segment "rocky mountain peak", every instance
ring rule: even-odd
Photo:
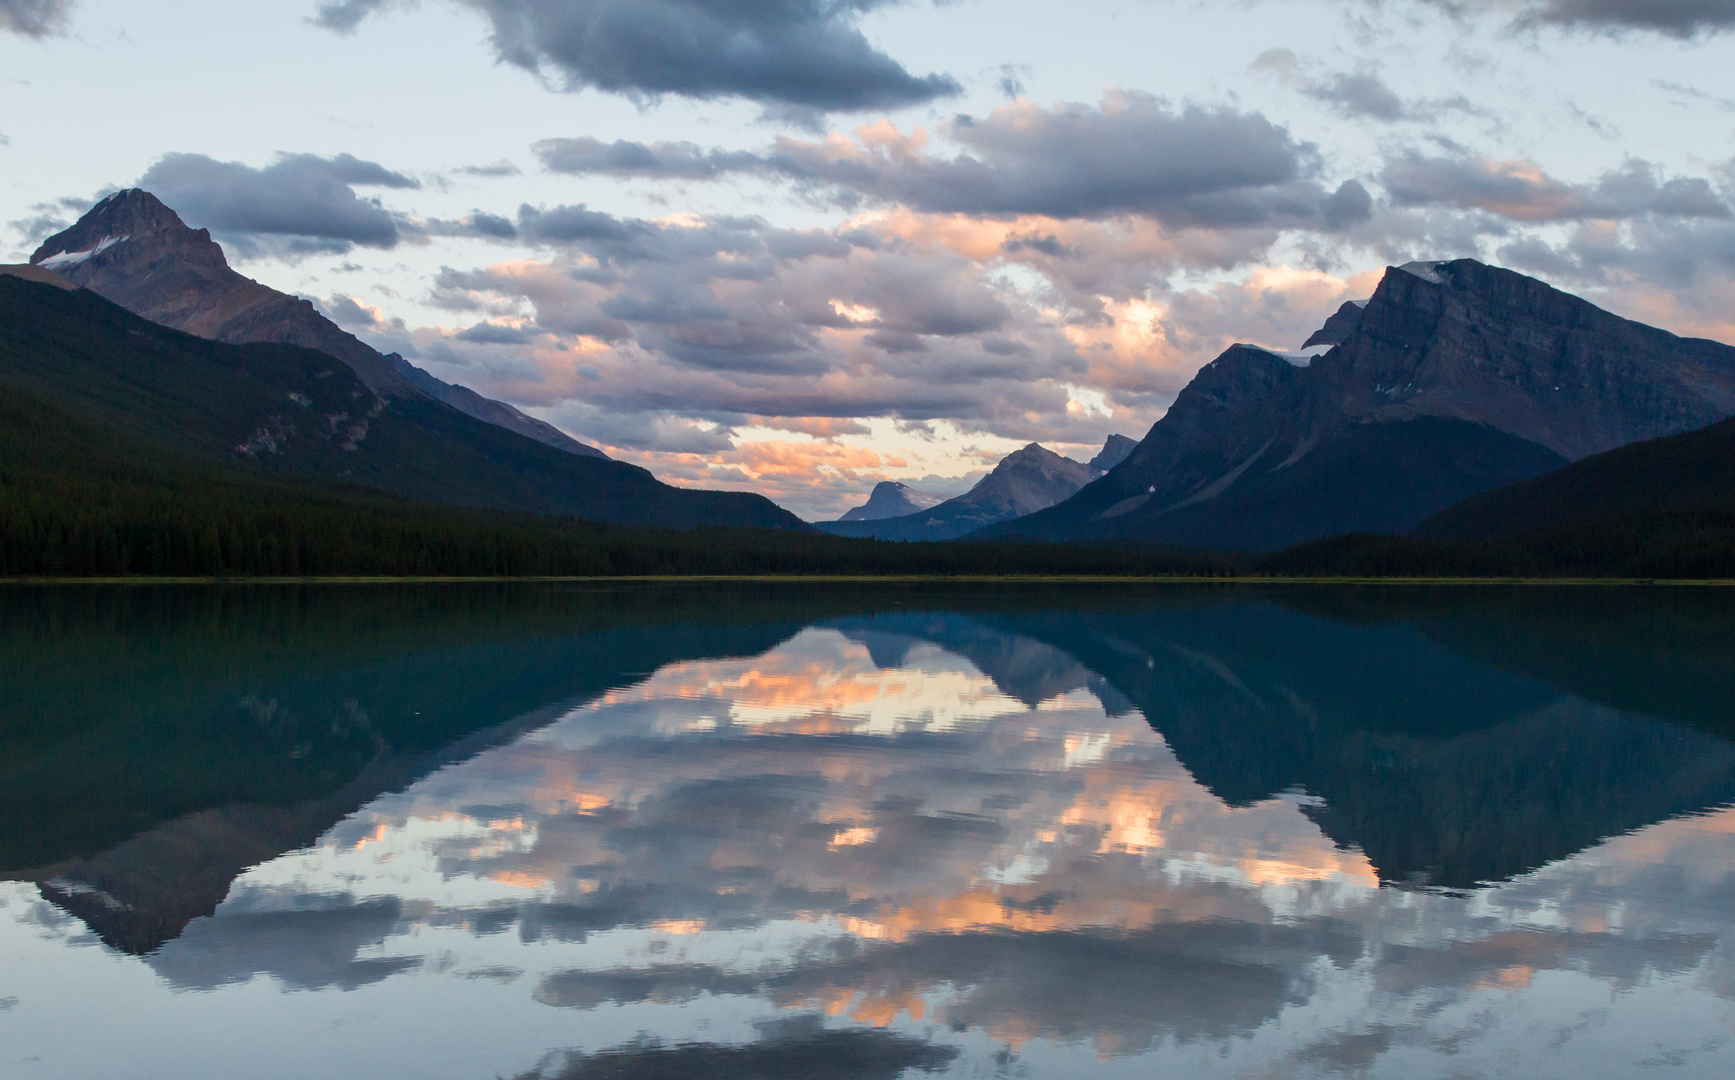
[[[1091,479],[1089,467],[1053,452],[1034,442],[1005,457],[969,492],[951,501],[971,505],[1005,507],[1022,514],[1054,504],[1074,493]]]
[[[1338,345],[1347,340],[1359,325],[1368,300],[1346,302],[1328,319],[1324,325],[1302,344],[1303,351],[1320,346]]]
[[[30,263],[60,272],[95,261],[137,260],[141,256],[155,261],[171,254],[177,259],[215,271],[229,268],[220,245],[212,240],[207,229],[191,230],[175,211],[143,189],[130,189],[110,194],[94,206],[71,227],[47,239],[31,256]]]
[[[41,270],[55,272],[142,317],[197,336],[233,344],[269,342],[314,348],[346,363],[373,393],[385,399],[434,400],[472,417],[580,456],[606,457],[602,452],[507,404],[489,399],[466,387],[446,383],[394,354],[387,357],[329,320],[304,298],[282,293],[233,270],[207,229],[190,229],[177,213],[148,191],[131,189],[111,194],[92,207],[76,224],[42,243],[30,261]]]
[[[839,521],[873,521],[905,516],[917,513],[943,502],[943,497],[914,489],[899,481],[882,481],[875,486],[867,503],[846,512]]]
[[[1624,319],[1524,274],[1462,259],[1390,267],[1366,305],[1345,305],[1308,344],[1321,355],[1279,354],[1237,344],[1203,367],[1124,463],[1074,498],[1020,528],[1023,534],[1055,538],[1113,534],[1198,546],[1268,550],[1323,536],[1355,531],[1403,533],[1457,500],[1628,443],[1700,428],[1735,413],[1735,347],[1685,338]]]

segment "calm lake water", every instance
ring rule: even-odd
[[[1731,1076],[1735,1064],[1735,592],[1618,589],[546,586],[0,588],[0,1077],[759,1078],[1290,1076]]]

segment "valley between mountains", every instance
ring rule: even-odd
[[[889,480],[838,521],[806,523],[759,495],[675,488],[511,406],[442,380],[341,330],[306,300],[275,291],[232,270],[218,245],[145,190],[116,192],[0,277],[0,392],[7,417],[0,480],[8,492],[2,574],[399,572],[442,573],[742,572],[1459,574],[1735,577],[1735,348],[1627,321],[1533,278],[1467,259],[1389,267],[1370,298],[1345,305],[1293,353],[1237,344],[1204,366],[1142,440],[1115,434],[1089,463],[1031,444],[1005,457],[968,492],[948,498]],[[272,542],[261,512],[299,521],[294,557]],[[363,558],[318,555],[322,536]],[[656,558],[620,561],[619,552],[654,550]],[[651,529],[628,539],[607,529]]]

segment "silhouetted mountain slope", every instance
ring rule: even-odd
[[[1548,474],[1468,498],[1422,523],[1413,533],[1417,538],[1455,540],[1499,540],[1596,519],[1645,511],[1711,508],[1735,503],[1735,420],[1727,420],[1693,432],[1628,445],[1588,458]]]
[[[0,278],[0,380],[150,450],[283,475],[343,481],[429,502],[568,515],[606,522],[683,527],[720,524],[806,530],[805,524],[758,495],[673,489],[636,466],[563,452],[458,412],[421,394],[379,399],[355,373],[322,352],[286,345],[229,345],[194,337],[132,315],[88,290],[72,292],[8,276]]]
[[[145,318],[208,339],[230,343],[272,343],[297,345],[322,351],[345,362],[369,389],[386,399],[431,397],[475,418],[577,455],[603,457],[603,453],[512,407],[442,381],[393,354],[384,356],[328,320],[304,299],[280,293],[234,271],[207,230],[192,230],[170,209],[148,192],[132,188],[105,197],[72,227],[47,239],[31,257],[31,263],[52,270]]]
[[[1078,490],[1091,478],[1090,468],[1032,443],[1001,460],[992,471],[968,492],[919,513],[876,521],[847,521],[820,523],[820,529],[837,535],[899,540],[952,540],[989,524],[1011,520],[1057,503]]]
[[[1735,347],[1673,335],[1622,319],[1522,275],[1464,260],[1391,269],[1358,317],[1348,307],[1333,317],[1343,341],[1316,358],[1287,358],[1250,346],[1234,346],[1202,369],[1126,461],[1061,505],[984,533],[1058,539],[1122,537],[1223,547],[1256,542],[1266,551],[1355,529],[1402,534],[1457,500],[1632,441],[1688,431],[1735,414]],[[1418,424],[1410,433],[1380,436],[1417,449],[1412,467],[1371,476],[1356,471],[1381,451],[1341,451],[1356,468],[1301,467],[1339,443],[1365,440],[1372,429]],[[1341,508],[1343,516],[1294,512],[1323,502]],[[1254,538],[1239,524],[1249,515],[1265,518]],[[1237,509],[1211,514],[1197,507],[1238,501]],[[1394,481],[1407,491],[1400,502],[1387,498]],[[1426,445],[1450,427],[1455,433],[1429,450]]]
[[[1735,577],[1735,419],[1689,433],[1636,443],[1594,456],[1548,474],[1468,498],[1423,523],[1408,538],[1355,534],[1308,543],[1273,555],[1259,564],[1263,572],[1283,575],[1384,576],[1560,576],[1698,579]]]
[[[1458,420],[1426,417],[1403,422],[1365,425],[1321,447],[1281,473],[1246,476],[1219,498],[1182,506],[1162,516],[1161,535],[1166,544],[1248,551],[1269,551],[1286,546],[1295,535],[1326,535],[1346,529],[1367,532],[1415,524],[1435,509],[1479,491],[1564,464],[1563,459],[1547,449],[1484,426]]]
[[[875,486],[867,502],[846,512],[838,520],[846,522],[879,520],[918,513],[944,501],[942,497],[919,491],[897,481],[882,481]]]
[[[1349,338],[1359,326],[1368,301],[1351,301],[1345,303],[1327,321],[1324,325],[1304,342],[1301,348],[1305,351],[1317,347],[1341,344]]]
[[[1104,448],[1087,464],[1094,478],[1104,474],[1127,458],[1137,446],[1137,441],[1120,434],[1111,434],[1106,441]]]

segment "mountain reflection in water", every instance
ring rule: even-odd
[[[1734,604],[1720,594],[1618,590],[1221,590],[491,586],[476,588],[0,590],[0,956],[0,1071],[9,1076],[261,1076],[788,1077],[1226,1075],[1726,1075],[1735,1064]]]

